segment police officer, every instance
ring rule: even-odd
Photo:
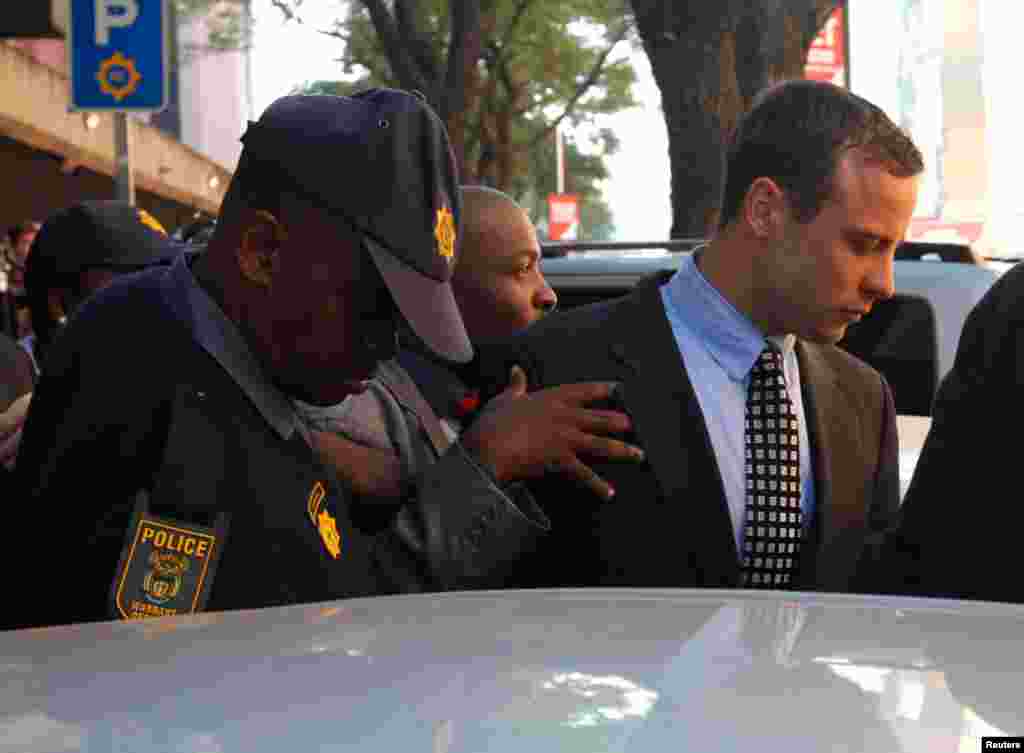
[[[116,281],[82,307],[52,351],[28,419],[17,471],[23,498],[9,509],[8,530],[24,532],[4,550],[5,572],[19,575],[3,613],[7,627],[280,605],[361,595],[490,584],[545,532],[548,522],[538,510],[502,491],[509,482],[557,464],[590,483],[594,477],[578,454],[631,458],[635,450],[602,434],[626,430],[629,421],[622,415],[584,409],[585,402],[607,398],[614,385],[594,384],[500,401],[471,443],[457,447],[431,469],[433,477],[382,526],[361,522],[347,489],[317,459],[291,401],[330,406],[363,389],[378,363],[394,355],[396,322],[400,315],[429,346],[449,359],[466,362],[473,354],[449,287],[460,211],[450,147],[439,119],[418,96],[379,88],[351,97],[290,96],[273,103],[243,137],[244,148],[213,237],[203,254],[184,253],[170,266]]]
[[[168,262],[178,250],[167,242],[167,233],[153,216],[127,202],[116,200],[90,200],[77,203],[55,213],[45,221],[34,240],[25,270],[25,285],[33,332],[20,342],[31,357],[38,375],[47,350],[67,320],[86,299],[112,282],[115,277]]]

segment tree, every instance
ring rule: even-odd
[[[722,179],[722,154],[731,130],[757,93],[772,82],[801,77],[810,42],[842,0],[717,0],[631,0],[637,28],[662,96],[664,117],[668,129],[672,187],[672,237],[704,237],[717,221]]]
[[[250,48],[252,43],[253,21],[251,13],[251,0],[173,0],[173,8],[179,22],[187,22],[196,17],[202,17],[206,27],[206,36],[202,43],[188,45],[184,51],[187,58],[205,54]]]
[[[611,210],[604,198],[600,183],[609,177],[604,159],[617,151],[620,142],[610,130],[602,129],[589,139],[589,147],[585,152],[581,150],[572,136],[565,137],[566,192],[578,194],[580,201],[580,240],[610,240],[614,235],[615,229]],[[516,176],[503,189],[521,204],[537,226],[541,240],[547,240],[547,195],[556,191],[557,183],[553,131],[542,130],[542,125],[535,132],[549,137],[527,153],[528,165],[524,172]],[[365,81],[313,81],[297,86],[292,93],[318,95],[349,95],[365,87]]]
[[[564,122],[577,126],[600,114],[614,112],[634,104],[630,89],[635,77],[627,58],[613,59],[613,50],[632,33],[632,25],[622,0],[563,0],[557,3],[534,0],[393,0],[365,0],[349,4],[347,12],[328,33],[345,42],[340,57],[343,73],[358,86],[383,85],[421,91],[446,121],[463,182],[484,182],[506,191],[529,169],[531,152],[539,148],[556,126]]]

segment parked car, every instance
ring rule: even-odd
[[[22,753],[169,753],[352,751],[512,752],[623,751],[839,751],[867,753],[981,751],[981,737],[1019,733],[1024,727],[1019,688],[1024,654],[1024,606],[918,599],[730,591],[570,590],[487,592],[373,598],[306,606],[0,633],[0,750]]]

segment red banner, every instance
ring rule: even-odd
[[[549,194],[548,199],[549,214],[548,219],[548,235],[550,240],[574,240],[578,238],[579,220],[579,205],[578,196],[574,194]]]
[[[846,86],[846,50],[847,44],[843,14],[843,8],[839,7],[831,15],[810,46],[805,66],[805,78],[813,80],[830,82],[840,86]]]

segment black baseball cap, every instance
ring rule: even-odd
[[[266,168],[295,192],[358,233],[399,309],[417,336],[438,355],[454,362],[468,362],[474,353],[450,286],[456,258],[461,212],[456,169],[445,126],[419,94],[377,87],[350,96],[308,95],[286,96],[272,103],[242,137],[243,147],[238,173],[259,175]]]
[[[124,201],[106,200],[80,202],[55,213],[44,222],[31,248],[26,266],[26,287],[34,287],[33,278],[45,277],[52,281],[67,279],[89,268],[137,269],[170,262],[184,248],[168,238],[160,223],[148,213]]]

